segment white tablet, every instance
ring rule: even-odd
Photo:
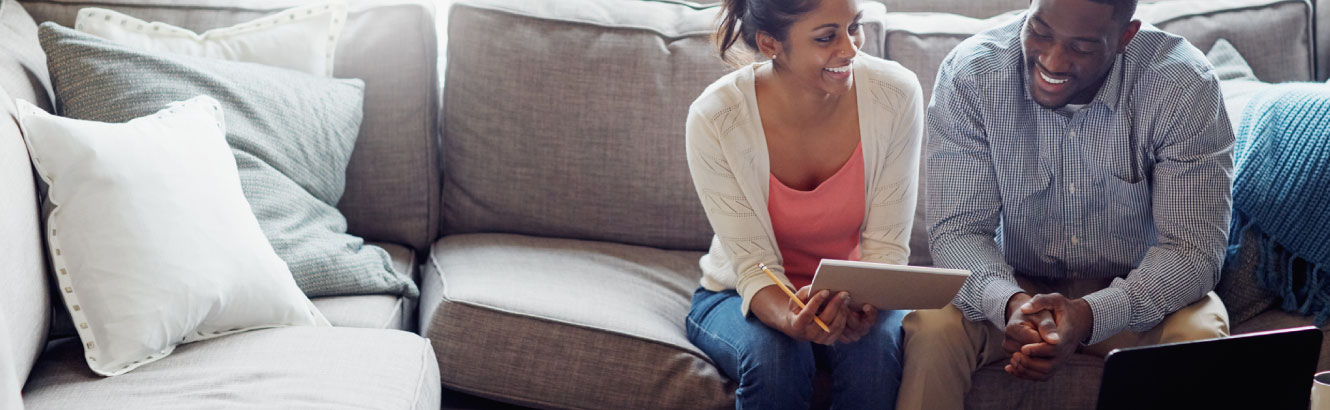
[[[884,310],[912,309],[940,309],[950,303],[970,274],[967,270],[948,269],[840,260],[822,259],[811,285],[812,294],[824,290],[849,292],[852,307],[865,302]]]

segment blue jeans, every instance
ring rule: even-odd
[[[832,409],[894,409],[902,371],[902,321],[906,311],[879,311],[877,326],[860,340],[852,344],[836,344],[828,346],[794,340],[778,330],[769,327],[750,314],[747,318],[740,313],[741,297],[733,290],[718,293],[701,288],[694,293],[686,326],[689,340],[710,357],[722,373],[738,382],[737,409],[808,409],[812,398],[812,381],[817,369],[814,350],[821,350],[816,356],[825,357],[831,370],[833,382]]]

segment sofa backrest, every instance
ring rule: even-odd
[[[898,12],[915,12],[946,13],[975,18],[986,18],[1014,10],[1026,8],[1031,0],[929,0],[925,1],[915,0],[873,0],[883,3],[889,13]]]
[[[450,10],[444,113],[444,233],[501,232],[626,243],[672,249],[706,250],[713,233],[692,185],[685,154],[684,124],[690,103],[711,83],[733,69],[719,59],[712,39],[719,7],[683,3],[610,0],[463,0]],[[881,20],[865,17],[866,52],[880,56]]]
[[[1330,0],[1315,0],[1314,7],[1316,15],[1314,21],[1314,32],[1316,33],[1317,77],[1317,81],[1325,81],[1330,78]]]
[[[0,0],[0,48],[8,52],[0,55],[0,306],[0,322],[5,328],[0,337],[0,378],[15,377],[18,385],[22,385],[44,345],[50,320],[51,306],[35,179],[28,153],[17,122],[14,97],[30,101],[40,101],[47,93],[45,84],[30,79],[45,75],[45,58],[31,59],[32,51],[24,47],[37,47],[36,55],[42,55],[37,45],[35,25],[18,4],[10,0]],[[0,405],[8,393],[0,391]],[[30,45],[21,44],[30,39]],[[40,74],[30,71],[40,69]]]
[[[437,236],[438,214],[437,120],[439,100],[438,84],[437,40],[432,2],[421,0],[350,0],[348,20],[340,36],[334,67],[334,77],[363,79],[365,83],[364,119],[347,171],[345,192],[338,206],[347,219],[349,232],[369,240],[407,245],[423,252]],[[256,19],[305,2],[298,0],[32,0],[23,3],[38,22],[51,21],[71,28],[79,10],[85,7],[101,7],[115,10],[149,21],[160,21],[200,32]]]

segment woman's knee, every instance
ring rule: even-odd
[[[783,334],[777,334],[758,339],[751,339],[743,346],[736,346],[740,351],[740,382],[755,381],[772,381],[785,378],[796,378],[806,382],[811,379],[816,370],[816,366],[811,343],[798,341]]]

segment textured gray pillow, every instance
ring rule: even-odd
[[[393,271],[388,254],[381,248],[364,244],[362,238],[346,235],[346,218],[335,208],[344,190],[346,169],[362,118],[363,81],[352,79],[329,79],[262,65],[147,52],[122,46],[48,22],[40,25],[39,38],[46,55],[61,114],[73,118],[109,122],[122,122],[158,111],[168,103],[207,94],[220,101],[227,115],[227,140],[235,154],[244,193],[274,249],[288,264],[299,286],[309,297],[336,295],[388,293],[415,296],[418,292],[412,280]]]

